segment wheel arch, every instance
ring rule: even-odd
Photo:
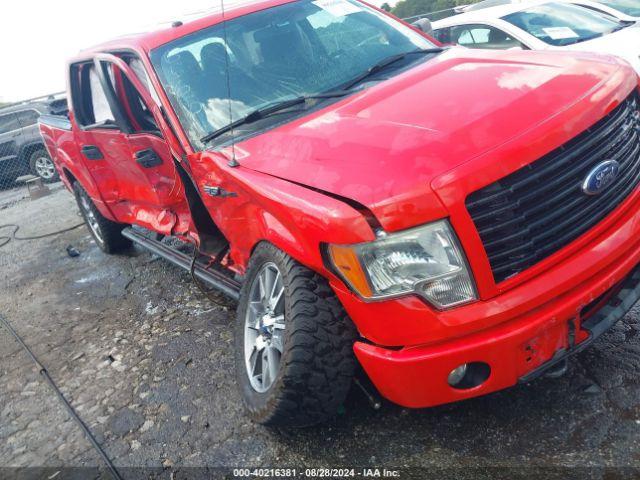
[[[305,258],[305,248],[300,241],[296,242],[296,231],[287,226],[281,222],[276,217],[272,217],[265,221],[262,227],[263,235],[261,238],[255,238],[252,246],[249,250],[249,257],[253,256],[256,249],[262,244],[269,244],[281,250],[302,264]]]
[[[79,184],[87,193],[94,203],[95,206],[104,217],[112,221],[116,221],[116,217],[112,213],[108,206],[102,199],[99,190],[88,172],[82,172],[77,170],[79,169],[70,168],[73,164],[73,162],[62,162],[58,169],[61,173],[61,179],[69,191],[73,193],[74,184]]]

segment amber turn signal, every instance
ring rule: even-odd
[[[329,251],[333,265],[335,266],[343,277],[359,295],[365,298],[370,298],[372,295],[372,291],[367,280],[366,275],[359,261],[357,254],[352,247],[337,245],[329,245]]]

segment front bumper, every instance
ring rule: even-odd
[[[557,350],[551,359],[532,371],[519,378],[519,383],[527,383],[537,378],[556,365],[586,348],[620,321],[640,299],[640,266],[637,266],[631,273],[620,285],[613,288],[610,295],[606,296],[596,310],[590,314],[588,318],[580,321],[580,328],[584,333],[582,341],[578,343],[570,341],[567,347]]]
[[[418,408],[434,406],[483,395],[534,379],[553,366],[585,348],[619,321],[640,298],[640,265],[636,265],[623,280],[612,287],[594,302],[594,310],[580,302],[568,304],[562,302],[529,315],[515,322],[450,342],[431,346],[420,346],[397,350],[387,349],[360,342],[356,343],[354,349],[359,360],[381,394],[391,401],[407,407]],[[465,390],[453,388],[448,383],[449,373],[461,364],[481,362],[489,365],[491,370],[488,378],[477,387]],[[589,291],[589,285],[584,285],[585,290]]]

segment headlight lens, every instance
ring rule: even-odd
[[[466,260],[453,231],[446,219],[403,232],[388,235],[373,242],[354,245],[329,245],[329,251],[332,262],[348,284],[363,298],[373,300],[413,293],[421,295],[438,308],[443,309],[463,304],[477,299],[475,287],[468,268]]]

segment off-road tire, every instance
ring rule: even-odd
[[[41,147],[32,152],[29,156],[29,162],[30,172],[34,175],[40,177],[44,183],[53,183],[59,181],[60,179],[59,175],[46,149]],[[42,167],[38,167],[38,163],[41,159],[45,159],[50,162],[49,173],[45,175],[40,171]]]
[[[307,426],[320,423],[336,415],[351,387],[356,367],[353,346],[356,336],[356,329],[324,278],[300,264],[271,244],[263,242],[255,250],[251,258],[241,293],[237,314],[235,337],[236,376],[244,403],[249,416],[258,423],[274,426]],[[284,285],[285,319],[284,342],[279,371],[274,382],[266,392],[260,394],[252,387],[245,364],[244,352],[245,318],[249,302],[250,285],[266,263],[274,263],[280,271]]]
[[[131,247],[131,241],[123,236],[121,232],[127,225],[114,222],[104,217],[96,207],[92,200],[87,193],[78,182],[74,182],[73,188],[78,206],[89,231],[98,246],[104,253],[113,254]],[[94,227],[91,226],[90,218],[94,223]]]

